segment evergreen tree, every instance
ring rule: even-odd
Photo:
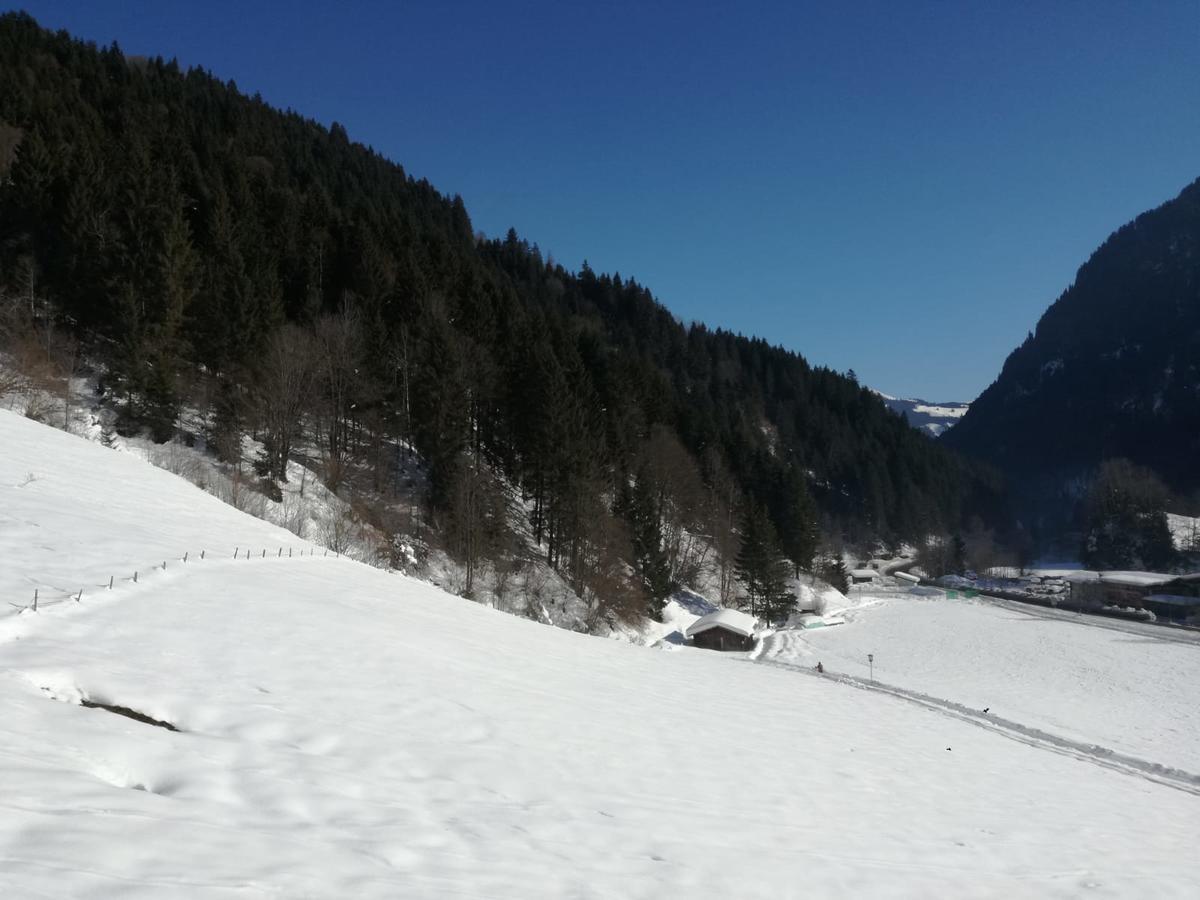
[[[618,509],[628,523],[633,565],[647,599],[647,615],[661,619],[663,605],[673,589],[669,562],[663,547],[663,538],[660,520],[647,478],[643,475],[622,486],[621,499]]]
[[[789,589],[789,567],[779,548],[774,529],[764,507],[753,504],[747,511],[743,522],[742,541],[736,564],[737,577],[743,582],[750,613],[772,622],[783,617],[795,606],[795,595]]]
[[[241,461],[242,453],[242,439],[244,432],[244,410],[239,385],[229,378],[222,378],[218,381],[214,400],[212,425],[209,432],[209,442],[220,460],[229,463],[237,463]]]
[[[823,580],[836,590],[844,594],[848,592],[850,585],[850,579],[848,570],[842,557],[839,552],[822,567],[821,576]]]
[[[1167,490],[1153,473],[1124,459],[1107,460],[1101,467],[1090,487],[1084,502],[1085,515],[1082,559],[1088,567],[1098,569],[1147,569],[1153,571],[1167,571],[1176,562],[1177,556],[1166,516]]]
[[[961,533],[956,532],[951,538],[950,547],[950,568],[953,573],[960,575],[965,574],[967,567],[966,557],[967,553],[966,543]]]
[[[808,489],[804,474],[798,466],[793,466],[787,473],[781,493],[782,506],[779,530],[782,547],[788,559],[792,562],[794,577],[799,578],[801,570],[810,570],[820,541],[820,534],[817,522],[817,510]]]

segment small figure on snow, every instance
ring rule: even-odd
[[[990,709],[990,707],[986,708],[985,708],[982,710],[983,714],[988,714]]]
[[[819,660],[815,668],[817,673],[822,674],[824,673],[823,665]]]

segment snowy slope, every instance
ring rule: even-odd
[[[876,391],[887,407],[895,412],[905,414],[910,425],[935,437],[940,436],[966,414],[970,404],[958,402],[932,403],[919,399],[898,398]]]
[[[553,897],[1010,896],[1190,897],[1200,871],[1193,849],[1198,797],[1184,790],[1015,740],[942,712],[795,671],[700,651],[667,652],[567,633],[481,607],[416,581],[344,560],[315,557],[238,560],[209,556],[73,601],[7,617],[0,632],[0,895],[16,897]],[[273,529],[211,503],[200,491],[118,454],[0,414],[0,499],[4,589],[95,579],[102,570],[215,540],[266,539]],[[127,707],[179,727],[178,733],[80,704],[82,699]],[[43,541],[50,548],[80,548],[77,574],[48,551],[22,552]],[[32,458],[38,459],[38,481],[18,487]],[[44,505],[21,492],[41,484]],[[89,499],[70,511],[63,504],[72,494]],[[52,579],[39,573],[50,562],[61,569]]]
[[[1200,517],[1194,517],[1171,513],[1167,513],[1168,525],[1172,535],[1176,549],[1183,551],[1200,552]]]
[[[166,561],[169,567],[185,553],[232,557],[234,550],[293,548],[293,553],[310,546],[288,531],[242,513],[171,474],[154,467],[134,454],[114,452],[4,410],[0,410],[0,552],[5,560],[20,559],[19,565],[0,565],[1,617],[14,611],[7,603],[32,601],[34,590],[39,588],[42,602],[55,602],[82,589],[87,596],[114,579],[140,577]]]

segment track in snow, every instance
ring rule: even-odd
[[[779,632],[766,638],[750,661],[757,664],[771,666],[873,692],[887,694],[1009,738],[1032,747],[1044,749],[1120,772],[1141,777],[1153,782],[1195,795],[1200,796],[1200,775],[1115,751],[1101,746],[1068,739],[948,700],[923,693],[855,676],[830,672],[818,673],[813,669],[773,659],[778,650],[774,644],[787,642],[790,632]]]
[[[1200,649],[1200,632],[1181,626],[1083,614],[1054,607],[1049,607],[981,594],[979,599],[989,605],[1011,610],[1033,617],[1053,621],[1069,622],[1089,627],[1148,637],[1161,641],[1193,646]]]

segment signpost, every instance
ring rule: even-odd
[[[873,683],[874,680],[873,675],[873,653],[868,653],[868,659],[870,670],[870,679]]]

